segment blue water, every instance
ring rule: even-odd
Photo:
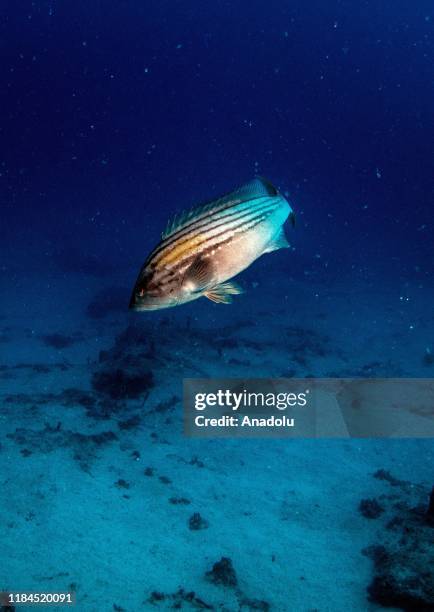
[[[332,611],[382,609],[367,594],[375,569],[361,549],[390,537],[385,526],[395,510],[386,504],[391,491],[407,504],[426,503],[432,482],[433,440],[192,440],[182,436],[182,378],[187,377],[434,377],[433,143],[434,139],[434,10],[431,2],[238,2],[49,1],[3,2],[0,17],[1,80],[0,95],[0,255],[0,381],[2,432],[0,447],[2,565],[0,590],[75,591],[78,611],[173,609]],[[268,177],[288,199],[296,212],[296,228],[285,228],[292,247],[262,257],[236,279],[246,291],[227,307],[202,299],[175,309],[150,313],[128,313],[128,300],[140,267],[174,214],[223,194],[259,174]],[[99,373],[120,370],[153,380],[133,397],[94,385]],[[221,557],[231,558],[238,586],[214,584],[206,574]],[[361,498],[382,499],[386,515],[371,521],[358,511]],[[372,475],[381,468],[408,484],[397,487]],[[199,512],[207,526],[197,530],[188,527],[192,515]]]

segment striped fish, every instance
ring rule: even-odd
[[[139,274],[131,297],[130,308],[137,310],[152,310],[175,306],[194,300],[203,296],[217,303],[230,303],[234,295],[242,292],[239,286],[229,280],[247,267],[262,254],[289,246],[283,230],[283,224],[289,216],[294,226],[294,214],[288,202],[271,183],[263,178],[256,178],[237,190],[209,203],[182,215],[169,224],[160,242],[146,260]]]

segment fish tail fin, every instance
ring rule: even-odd
[[[279,231],[268,244],[265,250],[264,249],[264,253],[269,253],[282,248],[289,248],[290,245],[285,234],[283,227],[281,227]]]

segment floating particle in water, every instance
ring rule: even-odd
[[[375,498],[371,499],[361,499],[359,506],[359,511],[365,518],[374,519],[378,518],[384,511],[384,509]]]

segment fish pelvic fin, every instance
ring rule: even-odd
[[[210,300],[216,303],[220,303],[227,304],[232,303],[233,299],[232,296],[243,293],[242,289],[239,285],[234,282],[225,282],[215,286],[211,288],[204,292],[204,296]]]
[[[273,238],[269,243],[263,253],[269,253],[282,248],[289,248],[290,246],[284,231],[283,227],[281,227],[278,233]]]

